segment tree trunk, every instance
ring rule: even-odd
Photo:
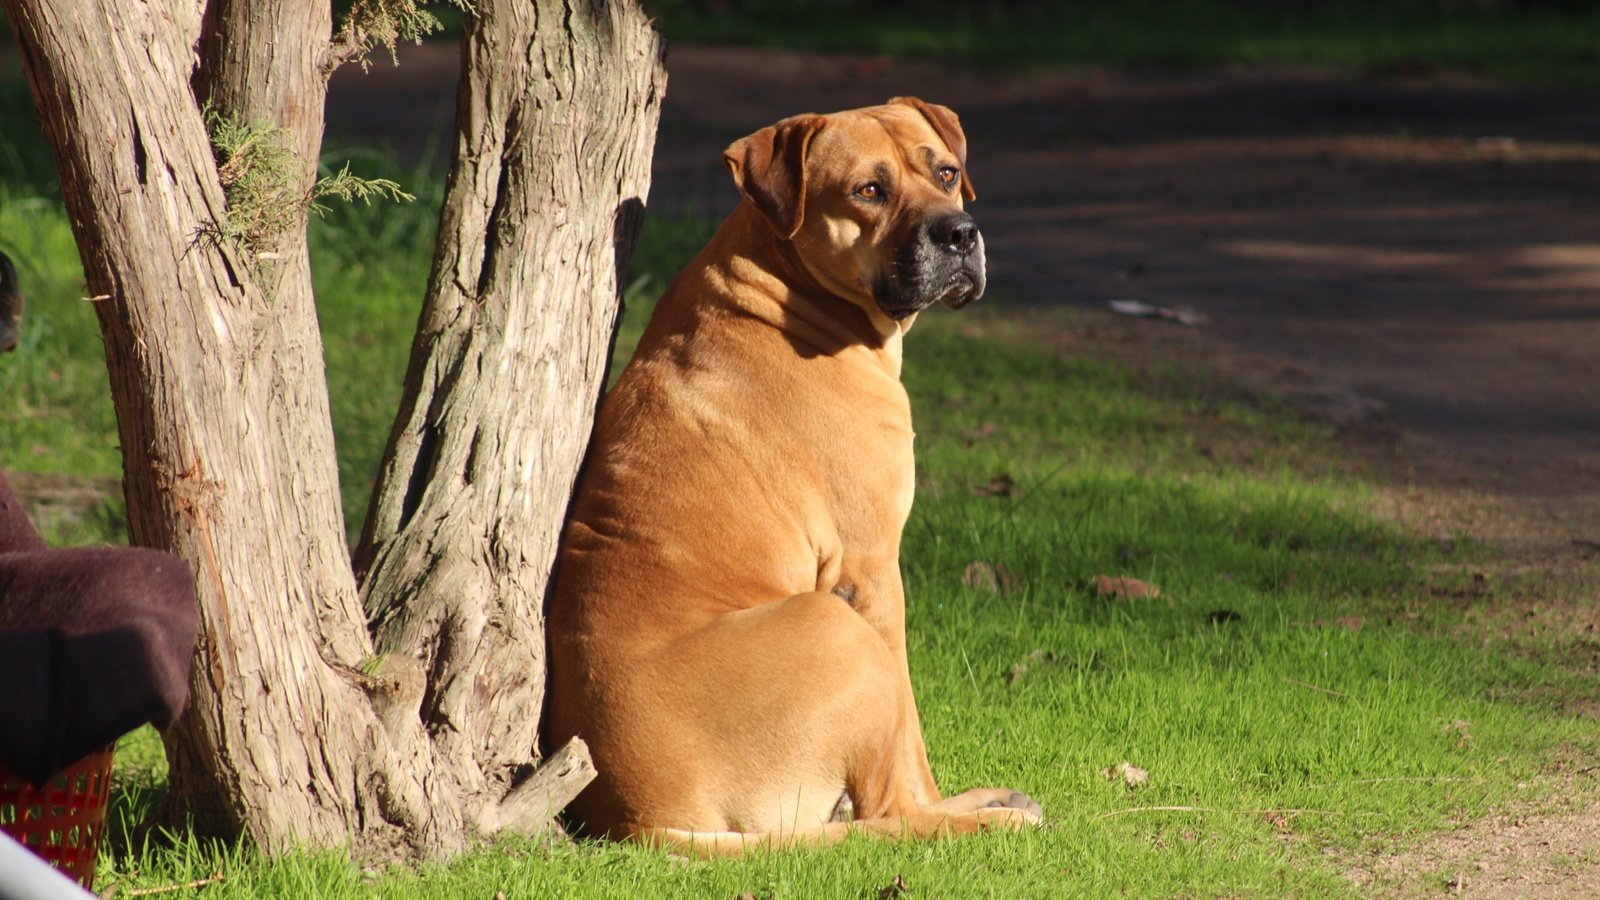
[[[171,793],[205,832],[245,835],[271,847],[293,834],[318,843],[339,840],[360,820],[351,805],[360,775],[353,750],[372,746],[376,720],[349,712],[368,705],[358,683],[347,675],[369,652],[352,575],[344,557],[336,477],[315,318],[300,292],[266,297],[250,277],[252,263],[221,242],[200,239],[227,215],[209,139],[189,83],[192,56],[158,6],[75,1],[7,4],[58,164],[91,295],[97,296],[123,450],[130,533],[136,543],[177,551],[195,566],[201,599],[201,634],[188,710],[170,736]]]
[[[436,748],[456,770],[480,772],[492,784],[513,776],[535,750],[544,689],[542,602],[570,492],[587,443],[614,332],[620,276],[640,223],[664,79],[659,41],[633,6],[600,1],[574,4],[543,0],[478,4],[465,36],[452,170],[441,217],[440,240],[399,415],[358,555],[366,570],[362,591],[381,650],[422,660],[430,683],[421,713]]]
[[[124,456],[130,532],[137,543],[178,551],[197,571],[202,627],[189,710],[167,735],[172,807],[193,817],[197,830],[280,848],[305,843],[452,851],[479,832],[540,826],[530,790],[563,795],[583,778],[582,760],[513,788],[535,758],[544,653],[538,606],[597,393],[616,300],[616,270],[630,245],[645,184],[662,79],[657,41],[637,9],[587,1],[566,15],[558,3],[477,2],[467,27],[458,145],[433,281],[368,541],[374,561],[363,592],[382,625],[386,659],[377,666],[344,539],[320,345],[301,221],[254,259],[216,236],[227,212],[198,97],[243,121],[284,127],[302,168],[294,175],[309,192],[320,137],[325,80],[334,63],[327,3],[215,1],[207,10],[111,0],[4,0],[59,170],[90,289],[98,304]]]

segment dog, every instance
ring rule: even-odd
[[[900,380],[903,339],[920,312],[937,302],[958,309],[982,295],[986,278],[982,235],[962,204],[975,198],[959,118],[945,107],[904,96],[877,107],[788,118],[731,144],[724,156],[742,201],[660,300],[633,358],[602,405],[562,542],[547,619],[550,677],[546,738],[553,746],[575,735],[587,742],[599,774],[568,809],[581,831],[707,855],[835,841],[852,832],[918,837],[1037,825],[1043,812],[1028,795],[1006,788],[974,789],[943,799],[931,773],[909,675],[899,545],[914,493],[913,436],[909,400]],[[834,815],[847,799],[854,818]]]

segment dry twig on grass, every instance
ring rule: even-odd
[[[1349,698],[1351,695],[1347,693],[1286,677],[1283,677],[1282,680],[1292,685],[1342,698]]]
[[[101,895],[102,900],[115,896],[135,897],[162,894],[194,889],[225,881],[225,873],[219,871],[206,878],[194,880],[188,882],[119,891],[114,887]]]
[[[1305,814],[1328,815],[1342,815],[1339,811],[1295,808],[1257,809],[1232,809],[1198,806],[1173,806],[1151,806],[1135,807],[1103,813],[1095,817],[1098,820],[1135,813],[1152,812],[1177,812],[1222,813],[1245,815],[1290,815]]]

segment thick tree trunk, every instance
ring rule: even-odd
[[[454,162],[441,219],[440,240],[403,401],[357,559],[370,562],[362,589],[381,650],[422,660],[430,682],[421,713],[437,751],[458,771],[480,771],[487,786],[513,776],[535,750],[544,688],[543,597],[570,491],[588,439],[614,332],[620,274],[639,225],[664,80],[661,44],[636,7],[616,2],[476,2],[464,40]]]
[[[586,440],[615,312],[617,275],[641,209],[662,79],[657,40],[635,7],[601,2],[477,2],[467,29],[457,161],[441,229],[441,246],[391,454],[365,543],[373,561],[363,590],[388,655],[377,665],[343,538],[333,445],[302,227],[280,237],[267,256],[250,259],[214,235],[227,212],[197,95],[246,122],[286,128],[309,190],[318,143],[331,28],[325,3],[215,1],[200,20],[193,4],[174,7],[110,0],[0,0],[18,36],[101,319],[124,452],[131,532],[138,543],[176,550],[196,568],[202,624],[189,711],[168,736],[173,802],[204,832],[245,837],[272,850],[294,844],[408,845],[427,854],[458,849],[477,832],[530,827],[586,777],[581,750],[528,781],[542,696],[543,639],[538,610],[571,483]]]
[[[359,798],[379,725],[354,670],[371,651],[344,545],[318,330],[308,288],[265,294],[253,280],[254,263],[221,242],[205,239],[227,215],[207,132],[189,83],[194,55],[160,6],[93,0],[29,3],[6,1],[47,131],[55,151],[91,294],[97,296],[123,450],[130,532],[136,543],[175,550],[195,566],[201,598],[201,636],[188,711],[169,735],[172,804],[192,815],[203,832],[244,835],[269,847],[294,839],[333,843],[357,831],[365,816]],[[279,39],[294,44],[312,38],[310,27]]]

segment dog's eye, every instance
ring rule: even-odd
[[[946,188],[954,186],[959,179],[960,172],[954,167],[945,166],[938,169],[936,174],[941,184]]]
[[[885,196],[885,192],[882,186],[876,182],[869,182],[857,188],[854,193],[858,197],[865,200],[874,201],[882,200]]]

